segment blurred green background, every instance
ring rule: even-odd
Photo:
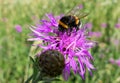
[[[29,72],[33,71],[32,70],[28,56],[29,55],[30,47],[32,43],[27,41],[29,35],[31,31],[29,29],[29,25],[34,25],[39,22],[38,21],[44,17],[46,13],[53,13],[54,15],[58,15],[67,13],[71,8],[76,6],[76,5],[80,4],[82,8],[89,11],[90,13],[85,20],[84,18],[83,21],[88,22],[90,26],[90,29],[94,32],[92,35],[92,40],[97,41],[98,45],[91,50],[94,59],[93,63],[96,69],[97,70],[93,71],[93,76],[90,76],[88,72],[86,73],[86,77],[83,81],[79,75],[71,75],[71,76],[68,81],[62,81],[62,82],[69,83],[120,83],[120,0],[0,0],[0,83],[24,83],[25,80],[30,76]],[[22,32],[17,32],[16,28],[14,28],[18,25],[22,27]],[[61,83],[61,81],[60,82],[57,83]],[[53,82],[56,83],[58,82]]]

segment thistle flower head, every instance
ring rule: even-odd
[[[84,79],[84,75],[86,71],[86,67],[90,73],[92,68],[93,70],[94,68],[92,64],[91,65],[91,60],[93,60],[93,58],[91,54],[88,50],[92,47],[93,47],[94,43],[86,38],[88,38],[88,36],[86,34],[86,30],[84,26],[80,29],[77,31],[73,29],[72,32],[71,31],[69,36],[67,32],[65,32],[63,33],[58,30],[58,21],[60,18],[60,16],[56,17],[55,17],[51,14],[47,14],[47,18],[48,16],[49,20],[41,20],[41,24],[36,25],[35,28],[33,25],[30,29],[34,32],[33,33],[34,38],[30,38],[29,40],[34,41],[40,41],[42,40],[43,42],[37,45],[41,48],[43,48],[43,51],[51,49],[57,50],[62,53],[65,59],[65,67],[63,71],[63,76],[65,80],[67,80],[70,74],[70,70],[73,70],[75,74],[79,73],[82,78]]]

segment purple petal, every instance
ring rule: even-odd
[[[63,77],[65,80],[69,80],[68,79],[70,75],[70,65],[68,64],[67,63],[63,71]]]
[[[70,61],[70,65],[74,71],[75,75],[77,72],[77,65],[75,60],[74,59],[73,57]]]

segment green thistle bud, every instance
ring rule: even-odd
[[[49,50],[48,50],[40,54],[42,55],[38,56],[38,61],[41,71],[41,73],[47,76],[51,77],[55,77],[61,74],[62,74],[62,72],[65,66],[65,61],[64,57],[59,51],[55,50],[51,50],[53,49]]]

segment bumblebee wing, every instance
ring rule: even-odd
[[[75,7],[74,7],[65,14],[68,15],[74,15],[76,12],[77,11],[81,10],[80,9],[80,8],[81,7],[77,6]]]
[[[89,13],[81,12],[78,13],[74,16],[78,16],[79,19],[86,17]]]
[[[72,15],[76,16],[80,18],[86,17],[89,13],[84,12],[84,10],[82,8],[81,10],[79,6],[75,6],[77,7],[73,7],[66,15]]]

